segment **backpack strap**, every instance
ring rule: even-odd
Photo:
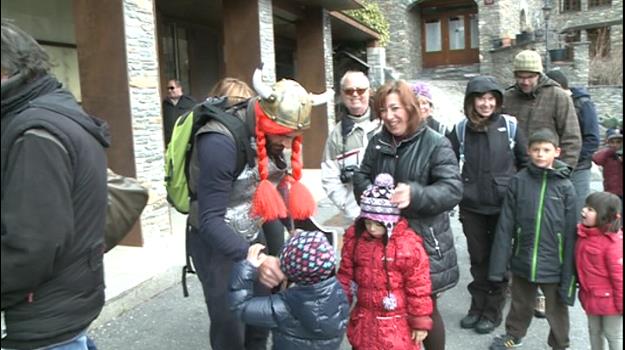
[[[513,116],[505,114],[502,114],[502,116],[505,120],[510,149],[513,150],[515,146],[516,142],[515,140],[517,131],[517,119]]]
[[[464,154],[464,150],[465,142],[464,144],[466,128],[467,120],[466,118],[462,118],[456,125],[456,135],[459,145],[459,166],[460,172],[462,172],[462,168],[464,164],[465,158]]]

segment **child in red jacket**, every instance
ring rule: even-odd
[[[357,350],[418,350],[432,326],[432,320],[430,316],[432,312],[431,286],[428,256],[418,235],[410,229],[406,220],[400,217],[400,210],[389,201],[394,187],[393,178],[388,174],[381,174],[376,177],[374,184],[365,190],[361,198],[361,214],[354,224],[345,233],[338,278],[351,304],[355,293],[358,300],[351,313],[347,333],[350,344]]]
[[[610,350],[623,349],[622,334],[623,296],[623,236],[620,221],[621,202],[617,196],[608,192],[595,192],[587,197],[586,204],[581,213],[581,222],[578,226],[578,239],[576,245],[576,263],[580,286],[579,298],[584,309],[588,316],[589,333],[592,350],[603,350],[604,337],[608,340]]]
[[[623,195],[623,160],[622,156],[623,140],[622,130],[611,128],[606,131],[606,142],[607,146],[598,150],[592,157],[593,162],[602,167],[604,191],[610,192],[619,196],[622,201]]]

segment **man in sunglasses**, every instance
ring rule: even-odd
[[[352,221],[359,215],[360,209],[354,197],[351,178],[363,158],[366,147],[370,138],[381,129],[381,124],[371,106],[370,95],[370,82],[366,75],[359,71],[347,71],[343,76],[340,82],[340,93],[341,101],[337,115],[339,121],[327,139],[321,166],[323,187],[331,201],[341,210],[346,218]]]
[[[165,148],[169,143],[174,125],[178,117],[183,114],[192,109],[197,102],[190,96],[184,95],[180,81],[172,79],[167,84],[167,97],[163,100],[162,107],[162,112]]]

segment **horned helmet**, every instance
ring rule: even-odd
[[[268,157],[265,149],[266,141],[265,134],[286,135],[309,128],[311,124],[311,110],[313,106],[325,103],[334,95],[331,89],[319,95],[309,93],[296,81],[285,79],[281,80],[270,87],[262,81],[262,63],[260,68],[256,69],[253,76],[253,85],[259,97],[254,103],[256,124],[255,128],[257,160],[260,180],[252,200],[252,209],[251,214],[268,221],[289,216],[294,219],[301,220],[311,217],[314,213],[316,207],[314,199],[306,187],[300,182],[303,166],[301,158],[303,136],[301,134],[294,136],[291,143],[291,173],[282,180],[289,190],[287,198],[283,198],[268,179]]]
[[[262,67],[255,70],[253,77],[253,85],[260,98],[259,104],[267,116],[276,123],[293,130],[301,130],[309,128],[311,124],[311,111],[312,107],[326,103],[334,94],[333,90],[329,89],[325,92],[321,94],[315,94],[307,92],[298,82],[288,79],[283,79],[270,86],[262,81]]]

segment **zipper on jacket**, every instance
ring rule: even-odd
[[[435,249],[439,258],[442,258],[442,255],[439,244],[439,241],[437,240],[432,227],[429,227],[429,230],[435,244]]]
[[[576,283],[576,278],[574,274],[571,279],[571,281],[569,285],[568,293],[567,293],[569,298],[575,297],[574,296],[575,287]]]
[[[557,233],[558,245],[558,251],[559,261],[561,265],[563,262],[563,247],[562,236],[560,232]]]
[[[538,250],[540,239],[542,219],[542,215],[544,210],[544,199],[546,191],[547,183],[547,171],[543,171],[542,182],[540,193],[538,206],[536,218],[535,230],[534,245],[533,249],[531,270],[530,281],[535,283],[537,268]]]
[[[519,226],[516,231],[516,241],[517,247],[516,245],[515,254],[513,255],[517,256],[520,250],[520,241],[521,227]]]

